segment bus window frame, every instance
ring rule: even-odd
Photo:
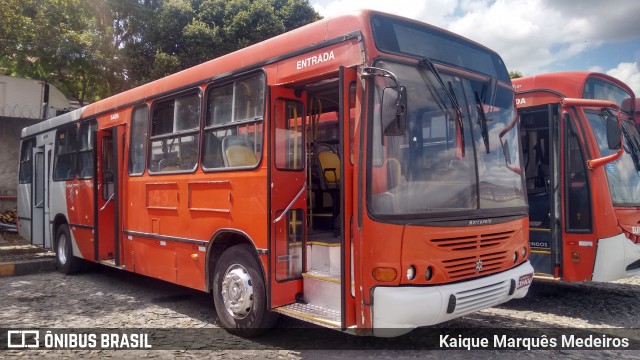
[[[77,179],[82,180],[89,180],[94,178],[96,171],[95,167],[92,171],[90,176],[80,176],[82,172],[80,167],[82,166],[81,154],[87,152],[91,154],[90,158],[91,166],[95,165],[96,144],[94,136],[92,133],[91,126],[94,125],[93,132],[94,134],[97,130],[98,125],[96,118],[90,118],[85,120],[81,120],[78,124],[77,136],[77,140],[76,147],[77,145],[76,168],[76,175]],[[90,148],[85,149],[81,148],[82,144],[81,140],[83,135],[82,130],[85,126],[89,128],[89,132],[87,134],[94,142]]]
[[[137,105],[133,106],[131,110],[130,121],[128,157],[128,162],[127,167],[128,173],[130,177],[138,177],[143,175],[147,169],[148,151],[148,146],[150,134],[150,121],[151,109],[147,103]],[[144,157],[142,165],[142,171],[138,172],[133,172],[131,167],[133,158],[132,159],[133,149],[134,119],[134,115],[137,110],[143,109],[144,107],[147,111],[146,122],[146,133],[144,137],[143,143],[144,149],[143,148]]]
[[[77,165],[78,143],[78,136],[79,122],[73,122],[73,123],[63,126],[57,129],[55,133],[55,138],[53,146],[54,151],[53,171],[51,173],[51,180],[56,182],[65,181],[72,181],[77,178]],[[56,171],[58,167],[60,157],[68,154],[73,154],[73,167],[74,173],[72,177],[56,178]],[[58,142],[60,133],[65,131],[65,136],[68,135],[67,130],[75,129],[75,133],[73,139],[74,151],[68,152],[61,154],[59,152],[59,146]],[[66,146],[68,148],[68,142]]]
[[[585,142],[586,138],[584,129],[576,119],[580,119],[574,108],[572,114],[566,111],[563,113],[564,129],[563,139],[564,143],[563,169],[564,175],[564,190],[565,194],[563,203],[564,207],[564,230],[566,233],[579,234],[592,234],[594,229],[593,212],[593,198],[591,190],[591,173],[587,165],[587,160],[592,158],[590,153],[588,144]],[[571,228],[569,219],[570,203],[569,190],[570,192],[570,182],[569,175],[570,171],[569,156],[571,151],[570,146],[570,129],[577,139],[585,171],[585,183],[587,198],[589,209],[589,223],[588,228]]]
[[[34,137],[23,139],[20,147],[19,178],[19,184],[32,184],[33,180],[33,159],[32,150],[36,145],[36,138]],[[28,180],[25,180],[25,176],[23,174],[24,170],[28,171]],[[28,160],[24,160],[25,156]]]
[[[290,126],[293,119],[286,119],[286,124],[279,124],[278,116],[283,114],[277,113],[278,109],[275,104],[279,102],[284,102],[286,107],[289,103],[294,103],[302,108],[302,110],[298,116],[301,120],[299,125],[300,127],[299,133],[300,137],[300,142],[299,149],[301,157],[299,167],[297,168],[285,166],[282,167],[278,162],[278,155],[280,151],[284,151],[286,154],[286,147],[284,144],[282,149],[277,142],[282,138],[279,137],[277,131],[274,135],[273,141],[275,142],[273,147],[274,151],[274,165],[278,171],[285,171],[300,172],[306,170],[307,156],[305,149],[307,140],[306,135],[305,107],[303,102],[299,100],[291,99],[284,97],[278,97],[273,102],[274,110],[275,114],[272,120],[272,124],[275,130],[283,130],[292,131]],[[284,125],[288,128],[281,128],[279,125]]]
[[[152,176],[160,175],[185,174],[192,174],[196,172],[199,166],[201,133],[202,126],[203,106],[203,94],[200,87],[192,87],[154,100],[150,108],[148,117],[149,123],[146,145],[146,169],[148,174]],[[153,135],[153,120],[154,112],[158,105],[172,101],[174,102],[180,98],[186,97],[197,94],[199,101],[199,106],[198,127],[191,129],[181,130],[175,131],[175,115],[172,119],[173,131],[158,135]],[[197,152],[195,159],[195,163],[191,169],[181,169],[165,171],[158,170],[153,172],[151,164],[153,147],[152,144],[155,141],[169,139],[177,139],[192,135],[199,142],[194,148]]]
[[[259,71],[254,71],[219,81],[209,83],[204,91],[201,118],[201,150],[199,158],[201,170],[206,173],[253,170],[261,166],[265,151],[265,136],[267,121],[269,118],[266,114],[269,109],[266,105],[268,100],[268,91],[267,76],[264,70],[260,69]],[[235,88],[236,83],[256,76],[262,76],[263,95],[262,116],[236,121],[232,117],[231,120],[220,124],[207,125],[210,104],[209,97],[213,90],[219,88],[230,85]],[[255,165],[249,166],[225,166],[223,161],[222,167],[209,167],[205,166],[205,156],[206,154],[205,145],[206,138],[208,133],[214,133],[218,131],[225,131],[235,129],[236,135],[241,127],[249,127],[254,126],[254,133],[261,125],[260,136],[254,138],[260,140],[260,152],[256,154],[257,161]],[[232,100],[232,107],[235,106],[235,94]],[[257,147],[257,143],[253,143],[254,151]],[[231,136],[234,134],[224,135]],[[218,140],[222,143],[222,139]]]

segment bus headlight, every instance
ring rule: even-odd
[[[520,257],[524,259],[527,253],[527,251],[526,247],[523,247],[520,251]]]
[[[514,252],[513,257],[513,262],[516,263],[518,258],[518,252],[516,252],[518,251]]]
[[[413,280],[416,274],[415,266],[411,265],[407,268],[406,275],[406,276],[408,280]]]
[[[431,266],[428,266],[425,271],[425,279],[426,281],[430,281],[432,277],[433,273]]]

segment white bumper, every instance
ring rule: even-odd
[[[628,271],[625,269],[631,264],[640,260],[640,244],[635,244],[623,234],[619,234],[610,238],[599,239],[597,243],[597,249],[592,281],[610,281],[640,275],[640,269],[636,269]]]
[[[529,285],[518,288],[518,284],[521,276],[533,275],[534,270],[529,261],[514,268],[504,272],[482,278],[453,284],[425,287],[376,287],[373,292],[373,327],[374,335],[383,337],[400,335],[420,326],[432,325],[453,319],[476,311],[503,303],[511,299],[524,297],[528,293]],[[451,296],[455,297],[455,307],[449,309]],[[512,288],[514,288],[513,294],[509,294]]]

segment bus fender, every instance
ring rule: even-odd
[[[265,282],[265,286],[267,286],[267,280],[266,273],[263,262],[259,255],[267,255],[268,253],[267,249],[261,249],[256,247],[255,243],[247,233],[237,229],[223,228],[217,230],[213,235],[207,245],[205,260],[206,267],[205,270],[205,291],[210,292],[211,290],[212,273],[215,271],[215,267],[219,258],[226,249],[232,246],[242,244],[250,245],[255,251],[254,255],[260,266]]]

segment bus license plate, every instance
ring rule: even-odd
[[[528,286],[532,283],[533,274],[528,274],[520,276],[518,283],[517,289],[519,289],[523,287]]]

